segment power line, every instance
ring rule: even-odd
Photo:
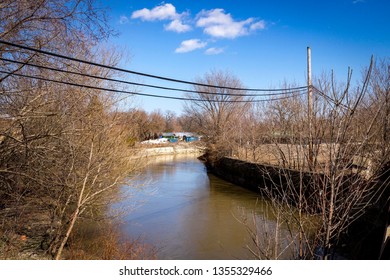
[[[106,81],[116,82],[126,84],[146,87],[165,90],[176,91],[190,93],[194,93],[210,95],[233,96],[253,97],[270,96],[274,96],[285,95],[293,93],[297,93],[297,92],[306,90],[306,88],[301,89],[297,90],[286,89],[282,92],[278,93],[273,93],[251,94],[242,94],[236,93],[238,94],[228,93],[217,93],[202,91],[184,89],[169,87],[165,87],[148,84],[143,83],[139,83],[122,80],[110,78],[88,74],[67,70],[46,66],[31,63],[27,62],[23,62],[11,59],[4,58],[0,58],[1,61],[20,64],[48,70],[53,71],[69,74],[79,75],[80,76],[98,79]]]
[[[205,84],[193,82],[166,77],[135,71],[106,65],[90,61],[75,58],[55,53],[17,44],[1,40],[0,39],[0,43],[3,44],[35,52],[56,57],[73,61],[87,64],[108,69],[127,73],[147,77],[162,80],[196,86],[224,89],[240,91],[266,92],[271,92],[282,91],[282,92],[286,89],[270,89],[248,88],[240,88],[221,86]],[[307,86],[297,87],[289,89],[291,90],[297,90],[306,89]]]
[[[190,98],[167,96],[153,94],[141,93],[130,91],[112,89],[94,86],[82,84],[71,82],[62,81],[46,78],[34,76],[23,74],[9,72],[0,70],[0,73],[6,74],[10,74],[11,76],[15,76],[33,79],[62,84],[78,87],[97,90],[133,95],[161,98],[178,100],[187,101],[206,102],[223,103],[252,103],[272,101],[276,101],[294,97],[301,95],[302,93],[294,95],[285,96],[277,98],[267,99],[243,100],[212,100],[204,99]]]
[[[350,108],[346,105],[338,101],[337,101],[324,93],[315,87],[313,85],[312,87],[314,90],[314,92],[318,93],[318,94],[326,99],[337,106],[341,106],[345,108],[345,109],[349,109]]]

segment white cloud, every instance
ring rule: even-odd
[[[138,18],[144,21],[168,20],[171,19],[171,20],[176,19],[178,15],[176,12],[176,8],[171,4],[168,3],[163,5],[157,6],[151,10],[146,8],[139,10],[133,12],[131,17],[132,19],[136,19]]]
[[[207,26],[220,24],[221,25],[225,25],[230,24],[233,20],[230,14],[225,14],[225,11],[222,9],[215,9],[211,10],[202,10],[198,15],[197,27],[198,26],[203,27]]]
[[[224,49],[222,48],[217,48],[213,47],[208,49],[205,51],[205,54],[210,55],[216,55],[220,54],[224,52]]]
[[[184,18],[189,15],[185,12],[181,14],[177,13],[175,6],[169,3],[165,4],[155,7],[151,10],[146,8],[139,10],[133,12],[131,18],[134,19],[140,19],[143,21],[159,21],[168,20],[172,21],[164,26],[165,30],[169,31],[173,31],[179,33],[183,33],[191,30],[192,29],[190,25],[183,23]]]
[[[250,30],[252,31],[261,30],[265,29],[266,25],[264,20],[262,20],[257,22],[256,22],[250,25]]]
[[[220,38],[224,38],[233,39],[242,36],[249,35],[251,30],[253,31],[265,28],[265,22],[261,21],[255,22],[254,18],[249,18],[243,21],[236,21],[232,18],[231,14],[227,14],[223,9],[214,9],[212,10],[205,10],[201,11],[198,15],[198,19],[196,23],[196,26],[203,28],[205,33],[213,37]]]
[[[174,51],[177,53],[185,53],[193,51],[197,49],[201,49],[205,47],[206,47],[207,43],[202,41],[198,39],[189,39],[191,40],[186,40],[181,43],[180,47],[179,47]]]
[[[179,19],[175,19],[167,25],[165,25],[165,30],[172,31],[179,33],[183,33],[191,30],[192,29],[190,25],[185,24]]]
[[[246,22],[230,22],[232,23],[221,25],[214,25],[206,26],[204,30],[205,33],[213,37],[233,39],[238,37],[248,35],[248,31],[245,27]]]
[[[128,17],[127,17],[123,15],[121,17],[120,15],[119,23],[121,24],[125,24],[129,22],[129,21]]]

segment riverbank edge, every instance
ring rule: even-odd
[[[311,178],[314,173],[282,168],[275,166],[255,163],[229,157],[224,157],[215,162],[209,162],[206,155],[200,157],[209,172],[222,179],[265,196],[265,191],[274,193],[280,193],[280,189],[288,180],[290,184],[298,184],[300,181],[310,185],[306,192],[305,197],[310,197],[315,189],[316,184],[312,182]],[[366,214],[356,221],[349,227],[347,237],[351,237],[350,251],[355,250],[353,259],[377,259],[382,247],[383,249],[382,257],[389,255],[390,245],[384,246],[383,241],[386,242],[387,234],[382,242],[383,232],[388,229],[387,221],[389,217],[387,211],[382,210],[389,209],[390,203],[387,199],[381,199],[377,204],[373,205],[367,209]],[[384,197],[389,196],[390,190],[389,185],[385,190]],[[292,205],[296,202],[291,201]]]

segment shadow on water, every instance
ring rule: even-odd
[[[265,220],[270,227],[275,227],[275,217],[265,201],[255,193],[227,182],[207,173],[203,164],[194,156],[168,156],[166,157],[159,157],[148,165],[144,171],[131,184],[142,186],[136,190],[128,186],[123,187],[122,194],[128,198],[114,205],[112,209],[122,209],[131,208],[129,212],[123,215],[121,231],[123,236],[135,238],[140,237],[145,241],[159,248],[158,259],[251,259],[252,257],[246,247],[252,243],[243,220],[257,219],[264,222]]]

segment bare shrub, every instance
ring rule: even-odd
[[[124,129],[113,109],[117,97],[104,92],[70,84],[91,85],[104,85],[104,81],[91,79],[64,71],[69,71],[106,77],[113,76],[112,72],[98,67],[65,60],[1,44],[0,55],[3,59],[0,65],[2,71],[8,73],[0,75],[0,209],[3,231],[10,235],[17,234],[34,241],[29,244],[39,251],[46,251],[59,260],[78,219],[90,216],[96,206],[115,198],[111,190],[120,185],[136,165],[130,159],[132,151],[128,149]],[[0,6],[0,15],[2,19],[0,30],[0,39],[15,43],[22,44],[109,65],[115,65],[120,57],[117,52],[99,46],[100,40],[110,35],[112,31],[107,28],[103,10],[98,9],[93,1],[53,1],[49,0],[29,1],[3,1]],[[50,82],[39,79],[49,77],[59,82]],[[61,72],[52,70],[47,67],[64,70]]]
[[[299,259],[314,258],[326,259],[337,258],[340,248],[348,245],[348,229],[374,205],[385,205],[384,201],[388,200],[388,180],[383,179],[384,168],[389,160],[389,144],[387,140],[388,120],[386,96],[388,95],[388,65],[381,63],[379,68],[372,61],[358,88],[351,88],[351,71],[345,84],[336,83],[333,74],[329,76],[323,75],[317,82],[315,92],[312,140],[308,139],[306,103],[303,99],[290,99],[269,104],[268,125],[271,144],[267,145],[266,152],[273,155],[271,164],[276,165],[273,173],[266,169],[260,169],[264,176],[265,185],[262,191],[270,198],[279,218],[287,227],[297,229],[295,238],[290,234],[295,250],[294,257]],[[261,251],[269,247],[259,242],[257,232],[253,231],[252,238],[256,248],[260,246],[257,255],[277,257],[274,250]],[[308,142],[313,141],[313,161],[310,165]],[[313,220],[315,216],[312,227],[305,225]],[[257,161],[261,161],[257,156]]]

